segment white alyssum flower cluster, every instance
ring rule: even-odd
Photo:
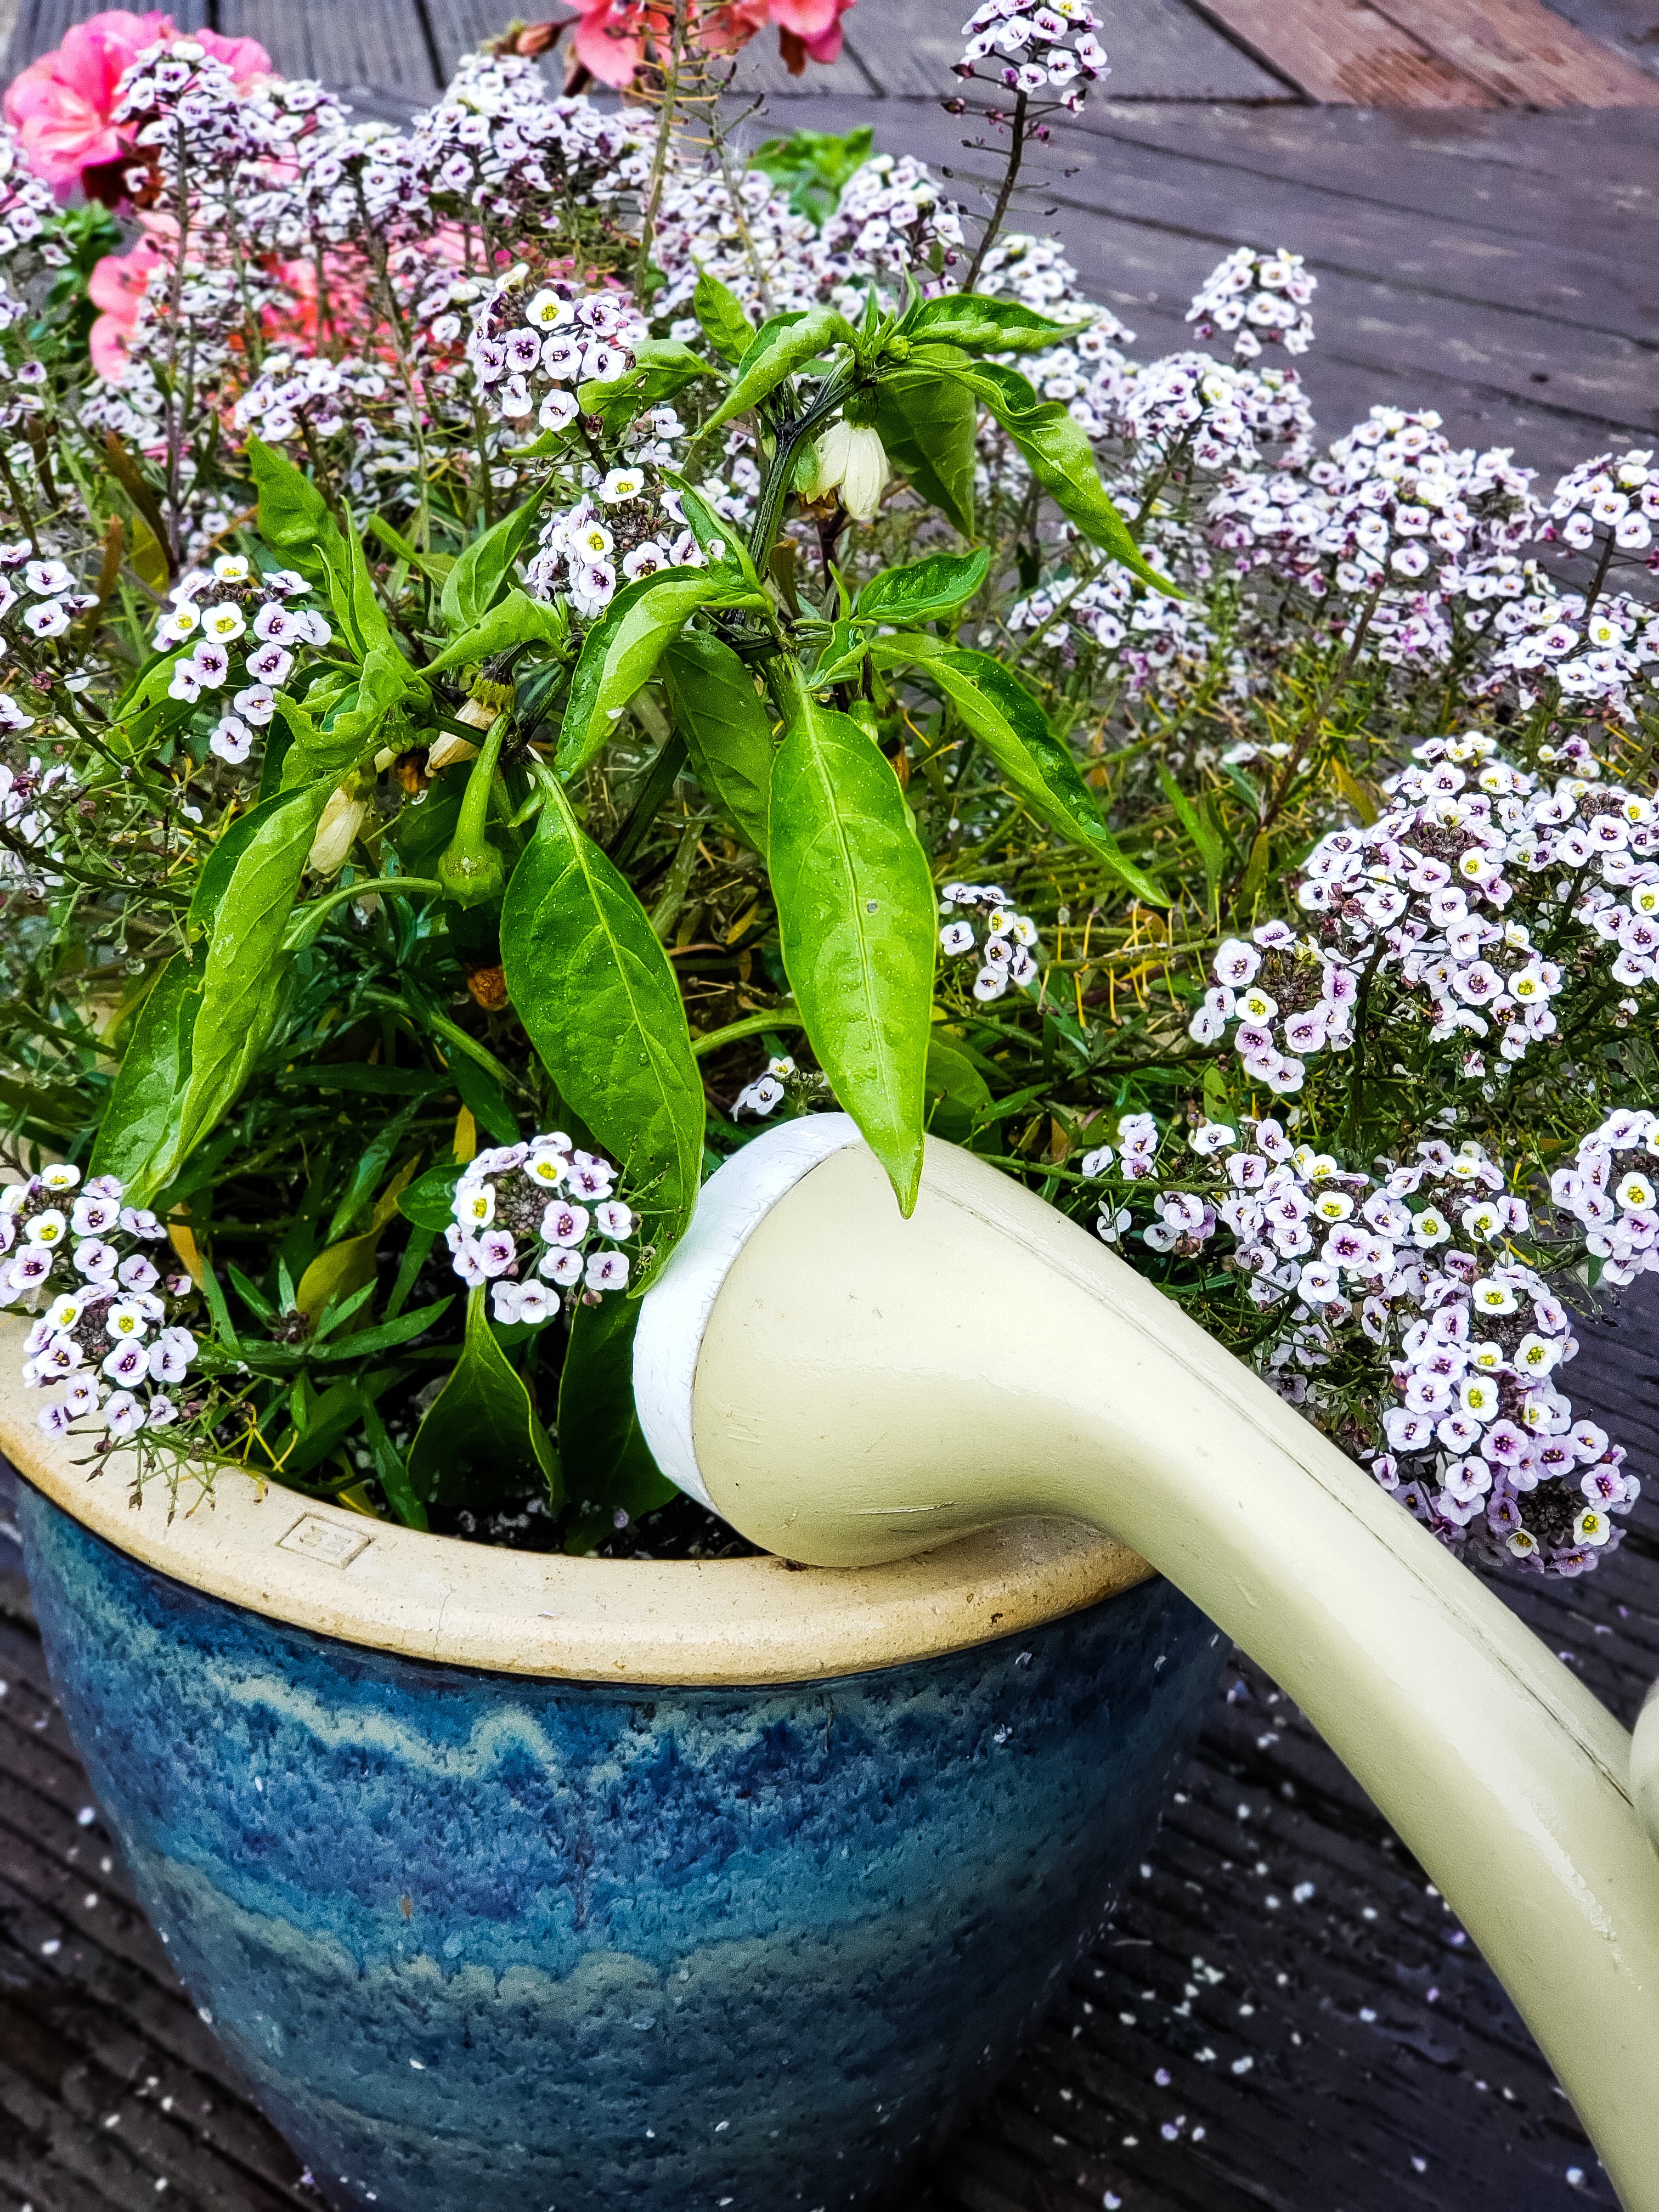
[[[1607,967],[1613,981],[1633,989],[1659,981],[1659,817],[1651,802],[1621,786],[1565,775],[1550,789],[1501,759],[1491,738],[1474,733],[1415,746],[1413,767],[1386,781],[1390,809],[1370,827],[1328,832],[1303,863],[1297,902],[1312,919],[1300,932],[1277,920],[1221,946],[1212,964],[1215,981],[1188,1025],[1201,1045],[1229,1039],[1249,1077],[1283,1094],[1300,1089],[1309,1054],[1347,1048],[1361,988],[1389,989],[1392,1018],[1426,1024],[1431,1042],[1459,1041],[1462,1073],[1480,1078],[1487,1068],[1481,1042],[1495,1037],[1502,1060],[1516,1062],[1559,1029],[1553,1004],[1571,981],[1572,964],[1595,939],[1615,951]]]
[[[1547,532],[1577,550],[1587,550],[1608,538],[1618,550],[1638,554],[1651,547],[1659,522],[1659,468],[1653,467],[1653,449],[1632,449],[1619,456],[1608,453],[1586,461],[1559,479],[1549,507],[1550,526]]]
[[[787,1055],[769,1057],[765,1072],[739,1091],[732,1105],[733,1117],[749,1112],[763,1118],[772,1113],[788,1094],[788,1085],[798,1074],[797,1063]]]
[[[862,165],[847,182],[821,235],[822,288],[849,315],[861,311],[863,290],[872,275],[891,281],[912,271],[923,280],[955,267],[966,249],[959,205],[942,191],[925,164],[910,156],[878,154]]]
[[[1627,1285],[1639,1273],[1659,1271],[1659,1115],[1646,1108],[1616,1111],[1581,1140],[1571,1164],[1553,1171],[1550,1184],[1551,1200],[1561,1213],[1581,1224],[1588,1253],[1601,1263],[1601,1279],[1617,1285]]]
[[[97,607],[97,596],[77,591],[72,569],[60,559],[36,557],[31,541],[26,538],[0,544],[0,657],[9,650],[8,630],[18,641],[46,641],[64,635],[77,616]]]
[[[187,702],[226,689],[240,674],[245,680],[209,739],[211,751],[232,766],[245,763],[252,747],[255,730],[270,723],[275,710],[275,695],[287,682],[302,646],[325,647],[331,641],[331,627],[320,611],[292,605],[312,588],[297,572],[278,569],[260,572],[246,556],[223,554],[208,568],[188,570],[168,595],[172,611],[160,618],[153,642],[159,651],[191,643],[190,654],[179,653],[172,668],[167,696]]]
[[[550,517],[526,570],[529,586],[540,598],[550,600],[562,593],[579,619],[590,622],[602,613],[618,589],[666,567],[706,567],[708,556],[684,521],[678,493],[660,483],[653,464],[617,465],[601,477],[592,469],[593,487],[570,507]],[[682,427],[671,409],[660,408],[634,425],[647,435],[653,453],[680,437]],[[722,507],[731,504],[729,487],[714,487]]]
[[[1270,255],[1241,246],[1221,264],[1194,297],[1185,319],[1197,325],[1199,337],[1207,340],[1218,331],[1232,334],[1235,355],[1243,361],[1256,358],[1265,343],[1280,343],[1292,356],[1305,351],[1314,338],[1312,319],[1306,312],[1316,283],[1300,256],[1283,250]]]
[[[1049,4],[1030,6],[1025,0],[982,0],[963,28],[969,42],[954,71],[962,79],[992,82],[1032,100],[1054,94],[1073,113],[1082,108],[1088,88],[1110,74],[1107,55],[1096,35],[1100,22],[1082,0],[1049,0]]]
[[[1185,1158],[1160,1160],[1161,1132],[1150,1114],[1121,1118],[1117,1141],[1085,1155],[1081,1172],[1115,1186],[1100,1202],[1097,1234],[1114,1244],[1133,1230],[1135,1185],[1159,1184],[1140,1241],[1172,1261],[1217,1260],[1244,1285],[1250,1303],[1280,1322],[1256,1356],[1267,1380],[1346,1447],[1444,1542],[1469,1540],[1557,1573],[1581,1572],[1618,1534],[1607,1516],[1633,1505],[1640,1486],[1620,1472],[1624,1455],[1594,1424],[1577,1420],[1551,1376],[1577,1350],[1568,1315],[1534,1269],[1512,1256],[1511,1240],[1531,1228],[1528,1208],[1480,1144],[1424,1140],[1407,1160],[1377,1163],[1376,1175],[1350,1170],[1268,1118],[1236,1128],[1207,1121],[1188,1133]],[[1613,1133],[1626,1144],[1649,1134],[1641,1116],[1613,1116]],[[1231,1250],[1210,1251],[1224,1231]]]
[[[529,292],[526,270],[520,266],[482,304],[465,350],[485,410],[511,426],[525,426],[533,418],[543,430],[565,431],[579,416],[577,389],[588,382],[608,383],[625,375],[635,365],[634,349],[647,335],[648,325],[623,293],[605,289],[583,293],[563,283],[548,283]]]
[[[174,1423],[179,1410],[173,1391],[184,1379],[198,1348],[191,1331],[168,1321],[175,1304],[191,1287],[187,1275],[167,1279],[143,1248],[162,1241],[166,1231],[152,1212],[125,1205],[123,1184],[110,1176],[83,1182],[79,1168],[62,1163],[4,1189],[0,1202],[0,1304],[34,1311],[38,1316],[25,1340],[22,1378],[28,1386],[59,1393],[38,1417],[40,1427],[51,1437],[68,1435],[77,1422],[103,1431],[115,1442]]]
[[[447,1239],[455,1273],[471,1287],[491,1282],[493,1314],[497,1322],[541,1324],[560,1310],[560,1291],[577,1289],[590,1298],[627,1286],[630,1258],[617,1247],[636,1230],[636,1216],[615,1195],[616,1170],[609,1161],[575,1147],[568,1134],[556,1130],[514,1145],[488,1148],[469,1162],[457,1184]]]
[[[259,374],[234,407],[232,422],[239,431],[253,430],[268,443],[281,444],[303,439],[307,431],[315,438],[331,439],[349,428],[360,437],[371,432],[368,411],[388,396],[385,372],[372,363],[339,362],[277,350],[266,356]]]
[[[998,886],[951,882],[941,887],[939,912],[949,917],[939,933],[941,949],[953,961],[975,957],[981,963],[972,986],[974,999],[985,1003],[1002,997],[1011,984],[1028,990],[1038,981],[1040,971],[1036,952],[1040,935],[1033,920],[1017,912],[1006,892]]]

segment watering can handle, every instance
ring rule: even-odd
[[[882,1172],[844,1117],[820,1116],[759,1139],[709,1183],[691,1232],[645,1300],[635,1346],[635,1399],[659,1463],[757,1543],[799,1562],[843,1568],[896,1559],[1002,1521],[1039,1513],[1090,1522],[1128,1542],[1233,1638],[1294,1698],[1401,1833],[1509,1990],[1585,2124],[1627,2212],[1659,2212],[1659,1866],[1632,1797],[1631,1736],[1498,1598],[1303,1418],[1099,1242],[972,1155],[931,1142],[915,1218],[901,1221]]]

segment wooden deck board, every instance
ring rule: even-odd
[[[1438,60],[1464,74],[1506,106],[1539,107],[1578,106],[1594,109],[1659,106],[1659,85],[1614,50],[1534,0],[1376,0],[1392,22],[1413,34]]]
[[[1364,0],[1196,0],[1202,11],[1267,66],[1285,76],[1311,100],[1334,104],[1424,108],[1477,109],[1501,104],[1497,95],[1432,52],[1421,40]]]

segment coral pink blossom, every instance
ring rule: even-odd
[[[159,41],[179,35],[171,16],[155,10],[138,15],[123,9],[103,12],[70,29],[61,46],[21,72],[5,94],[3,113],[16,131],[24,157],[33,172],[66,199],[85,172],[118,161],[132,142],[131,131],[110,122],[120,80],[140,52]],[[206,30],[191,34],[208,53],[225,63],[242,85],[270,70],[270,58],[255,40],[224,38]]]
[[[116,385],[123,381],[128,364],[128,350],[150,272],[165,259],[149,239],[144,237],[127,254],[103,256],[94,268],[87,286],[90,299],[101,311],[93,324],[88,340],[91,362],[97,375]]]
[[[842,49],[840,19],[854,0],[714,0],[699,9],[695,35],[704,49],[722,55],[736,52],[768,23],[779,29],[781,51],[792,73],[800,74],[807,57],[823,62],[835,61]],[[672,33],[672,15],[660,0],[580,0],[573,41],[577,59],[598,81],[619,88],[630,84],[652,45],[665,45]]]

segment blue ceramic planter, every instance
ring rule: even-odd
[[[1115,1880],[1150,1827],[1169,1776],[1194,1740],[1220,1659],[1212,1627],[1164,1583],[1152,1580],[1021,1635],[901,1666],[795,1687],[639,1689],[473,1671],[365,1650],[201,1594],[124,1555],[27,1488],[21,1507],[34,1603],[70,1724],[156,1926],[261,2104],[337,2206],[377,2203],[389,2212],[688,2212],[865,2206],[891,2199],[1000,2074],[1103,1922]]]

